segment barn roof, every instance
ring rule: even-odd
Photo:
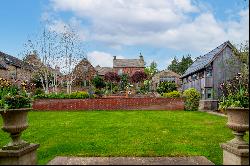
[[[206,67],[215,59],[216,55],[218,55],[226,46],[230,46],[232,49],[232,44],[228,41],[225,42],[211,51],[204,55],[197,58],[193,63],[185,72],[181,77],[182,77],[182,78],[192,74],[193,73]]]

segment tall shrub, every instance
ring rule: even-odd
[[[185,110],[193,111],[197,111],[199,106],[199,101],[201,96],[199,92],[194,88],[190,88],[188,89],[183,92],[183,96],[185,100]]]
[[[161,82],[157,88],[157,92],[162,95],[163,93],[167,93],[177,90],[177,87],[175,83],[169,82]]]

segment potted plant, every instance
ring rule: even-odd
[[[235,134],[235,138],[228,142],[233,145],[242,146],[246,145],[248,144],[244,141],[243,137],[245,133],[249,128],[249,106],[248,79],[242,76],[239,72],[233,79],[221,84],[221,88],[223,93],[223,97],[219,103],[219,109],[225,110],[228,117],[227,127],[229,127],[233,131],[234,136]]]
[[[21,132],[28,128],[27,116],[28,112],[30,109],[31,104],[31,100],[30,98],[24,90],[20,89],[16,86],[9,84],[11,83],[6,80],[2,79],[0,79],[0,113],[2,117],[3,121],[3,126],[2,128],[4,132],[10,133],[10,138],[11,136],[12,141],[6,145],[1,149],[6,150],[18,150],[30,144],[26,142],[22,140],[21,139]]]

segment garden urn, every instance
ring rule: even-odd
[[[243,138],[245,134],[245,132],[249,130],[249,108],[227,108],[226,113],[227,111],[228,120],[227,125],[232,131],[233,129],[233,133],[235,136],[235,138],[230,141],[228,142],[233,145],[242,146],[247,145],[247,143]]]
[[[8,133],[10,133],[10,138],[11,136],[12,141],[6,145],[1,149],[5,150],[18,150],[23,148],[29,145],[30,144],[26,142],[21,139],[21,133],[28,128],[28,123],[27,119],[28,111],[31,109],[29,108],[24,108],[22,109],[15,109],[1,110],[0,113],[2,117],[3,121],[3,125],[2,130]]]

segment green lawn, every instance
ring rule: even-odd
[[[56,156],[184,156],[201,155],[206,157],[216,164],[222,164],[222,151],[219,144],[227,141],[233,138],[230,130],[225,126],[227,118],[200,112],[170,111],[88,111],[86,112],[29,112],[29,128],[23,134],[23,139],[27,141],[40,144],[38,151],[38,164],[45,164]],[[0,130],[0,146],[7,144],[9,140],[8,134]],[[2,127],[2,118],[0,124]],[[247,140],[249,139],[247,134]]]

